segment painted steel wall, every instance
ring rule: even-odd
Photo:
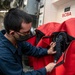
[[[73,17],[75,18],[75,0],[72,0],[62,5],[60,5],[58,9],[56,21],[61,23],[62,22],[70,18],[74,18]],[[64,10],[66,7],[70,7],[70,11],[64,12]]]
[[[64,0],[61,1],[60,0],[54,0],[54,1],[53,0],[45,0],[45,3],[44,3],[43,15],[41,15],[39,16],[39,20],[41,20],[41,24],[44,24],[49,22],[58,22],[60,23],[70,18],[74,18],[75,17],[75,0],[66,0],[66,1]],[[64,12],[64,10],[66,7],[70,7],[70,11],[67,12]],[[42,12],[42,10],[40,9],[40,12]],[[54,4],[53,2],[55,2]],[[42,18],[41,18],[42,17]],[[40,21],[39,21],[40,22]],[[40,24],[40,23],[39,24]]]

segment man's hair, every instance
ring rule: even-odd
[[[33,22],[32,21],[32,17],[30,15],[23,11],[17,8],[13,8],[9,10],[6,14],[4,20],[4,26],[7,33],[9,33],[10,30],[18,31],[22,28],[21,27],[22,22],[29,23]]]

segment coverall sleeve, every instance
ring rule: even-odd
[[[45,48],[37,47],[33,46],[29,43],[28,42],[24,42],[22,45],[23,50],[22,48],[24,54],[26,54],[30,56],[34,56],[39,57],[40,56],[47,55],[47,49]]]
[[[0,55],[0,72],[1,70],[4,74],[5,75],[46,75],[46,69],[44,68],[42,68],[39,70],[27,72],[25,73],[23,70],[22,66],[18,63],[15,61],[13,57],[9,56],[3,57],[5,56],[1,57]]]

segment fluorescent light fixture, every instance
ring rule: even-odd
[[[8,12],[8,10],[1,10],[0,12]]]
[[[24,5],[27,5],[27,1],[29,0],[24,0]]]

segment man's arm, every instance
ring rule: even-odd
[[[22,46],[23,48],[22,49],[24,54],[26,54],[32,56],[37,56],[37,57],[49,54],[55,54],[57,52],[55,51],[54,50],[54,46],[55,48],[56,43],[52,42],[49,49],[48,50],[45,48],[38,47],[38,48],[34,46],[33,47],[30,43],[26,42],[23,42]]]
[[[48,53],[46,48],[44,48],[38,47],[38,48],[34,46],[33,47],[30,43],[26,42],[23,42],[22,45],[22,49],[23,53],[28,55],[31,56],[35,56],[39,57],[40,56],[47,55]]]
[[[46,75],[46,68],[43,68],[39,70],[28,72],[24,73],[26,72],[23,72],[23,69],[21,65],[15,61],[13,57],[9,56],[5,56],[1,57],[0,55],[0,70],[6,75]]]
[[[19,64],[14,60],[10,57],[11,58],[6,59],[8,58],[4,58],[0,57],[0,70],[4,73],[2,74],[9,75],[46,75],[47,72],[51,72],[56,64],[54,63],[50,63],[46,66],[44,67],[46,68],[42,68],[38,70],[28,72],[24,73],[26,72],[23,72],[23,69],[20,64]]]

